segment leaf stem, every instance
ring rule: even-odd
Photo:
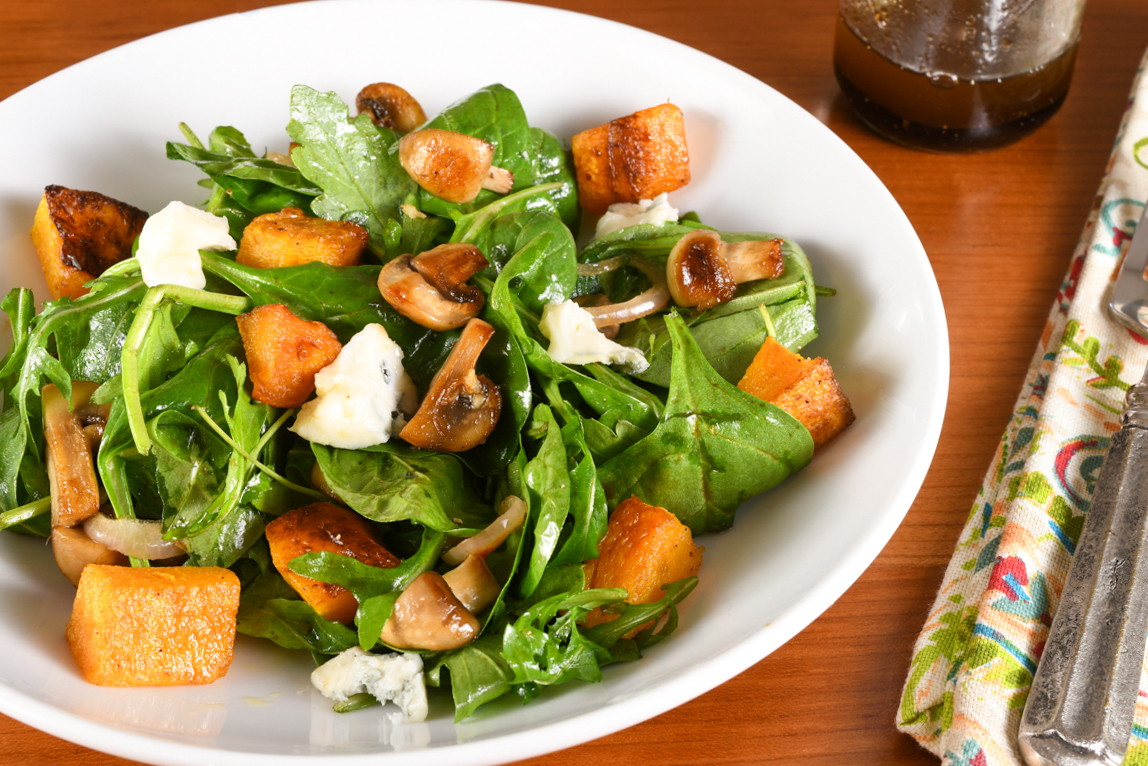
[[[211,429],[235,451],[274,481],[294,491],[322,500],[329,500],[329,497],[316,490],[296,484],[288,480],[247,452],[230,437],[209,415],[203,407],[197,405],[192,408],[201,416]],[[281,425],[296,410],[288,410],[270,427],[254,450],[255,454],[259,453],[273,434]]]
[[[491,220],[500,215],[503,209],[521,199],[542,194],[546,194],[563,186],[563,182],[553,182],[528,187],[517,192],[507,195],[483,208],[472,215],[464,227],[457,227],[451,238],[451,243],[468,243],[473,244],[474,240],[480,232]]]
[[[243,313],[251,308],[252,302],[248,297],[221,294],[182,286],[165,284],[150,288],[141,302],[127,334],[121,354],[121,362],[123,393],[129,426],[137,451],[144,456],[150,452],[151,442],[144,418],[141,399],[139,367],[139,356],[156,311],[165,298],[194,307],[235,315]]]
[[[51,506],[51,498],[48,496],[0,513],[0,531],[28,521],[37,516],[50,510]]]

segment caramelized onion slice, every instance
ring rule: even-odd
[[[639,254],[631,256],[623,254],[594,263],[578,264],[578,276],[598,276],[628,265],[635,267],[648,277],[652,283],[650,288],[629,300],[619,303],[601,303],[597,305],[585,305],[584,307],[594,318],[595,326],[600,329],[617,325],[650,315],[665,308],[671,299],[671,295],[667,285],[665,272],[659,269]]]
[[[90,539],[109,549],[134,558],[153,560],[170,558],[181,555],[185,552],[179,542],[163,540],[162,522],[129,518],[111,518],[101,513],[97,513],[84,521],[83,530]]]
[[[462,541],[452,548],[443,553],[441,557],[444,562],[453,566],[461,564],[470,555],[485,556],[499,547],[511,533],[521,526],[526,517],[527,509],[525,502],[517,496],[509,495],[501,502],[499,517],[477,534]]]

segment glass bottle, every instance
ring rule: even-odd
[[[1014,142],[1035,130],[1056,112],[1069,91],[1085,0],[841,0],[835,40],[834,65],[839,84],[857,114],[875,131],[899,143],[926,150],[959,152],[986,151]]]

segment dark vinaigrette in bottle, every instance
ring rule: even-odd
[[[839,16],[835,41],[834,64],[839,85],[860,118],[881,135],[909,147],[944,152],[973,152],[991,150],[1016,141],[1037,129],[1057,111],[1068,93],[1076,54],[1076,43],[1044,65],[1014,76],[978,81],[958,79],[951,75],[916,72],[894,63],[870,47]]]

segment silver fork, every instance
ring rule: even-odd
[[[1094,494],[1020,724],[1018,745],[1029,766],[1116,766],[1123,761],[1131,733],[1148,631],[1148,386],[1147,369],[1142,379],[1127,394],[1121,427],[1114,434],[1097,479]],[[1109,310],[1118,322],[1148,337],[1148,210],[1146,206],[1111,296]]]

